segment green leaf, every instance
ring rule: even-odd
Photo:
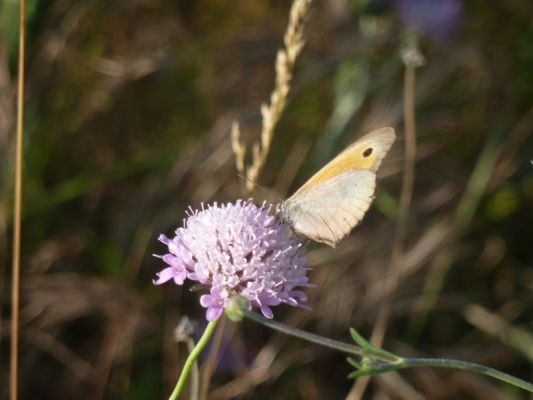
[[[361,368],[361,364],[356,360],[352,358],[348,357],[347,360],[348,363],[355,368],[359,369]]]
[[[373,346],[357,332],[354,328],[350,328],[350,334],[355,342],[364,349],[373,348]]]
[[[350,379],[355,379],[363,376],[367,376],[372,375],[371,371],[369,370],[357,370],[359,371],[355,371],[349,374],[348,377]]]
[[[350,328],[350,333],[354,341],[361,347],[365,350],[365,354],[374,357],[378,357],[382,358],[389,363],[398,363],[402,361],[402,358],[392,353],[388,352],[373,345],[361,336],[354,328]]]

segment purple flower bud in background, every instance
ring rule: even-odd
[[[270,318],[274,317],[270,308],[283,303],[298,307],[306,303],[307,296],[295,287],[313,287],[308,283],[306,261],[300,244],[288,235],[288,227],[269,214],[270,206],[264,204],[259,208],[250,201],[238,200],[235,204],[229,203],[221,206],[215,203],[199,211],[190,210],[183,226],[177,229],[173,238],[161,235],[159,240],[167,246],[169,253],[162,255],[155,255],[166,263],[167,267],[158,273],[153,284],[161,284],[172,279],[179,286],[187,279],[209,286],[209,294],[201,295],[200,304],[207,309],[206,318],[211,321],[219,317],[228,303],[232,295],[239,294],[248,299],[253,307],[259,307],[264,316]]]
[[[439,40],[445,40],[451,36],[459,20],[461,12],[461,4],[456,0],[395,0],[394,5],[403,22],[412,29],[431,38]]]

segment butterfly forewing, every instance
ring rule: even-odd
[[[349,146],[310,178],[294,195],[298,194],[316,185],[320,184],[324,181],[345,171],[351,169],[361,169],[370,170],[375,173],[395,140],[395,134],[392,128],[388,127],[376,130],[360,138]]]
[[[360,138],[342,152],[315,174],[298,190],[287,200],[281,204],[280,213],[282,219],[291,225],[295,232],[315,241],[325,243],[333,247],[348,234],[354,226],[358,224],[368,209],[372,201],[376,183],[376,173],[383,160],[395,139],[395,134],[392,128],[388,127],[376,130]]]

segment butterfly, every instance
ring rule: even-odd
[[[394,142],[396,136],[392,128],[387,127],[375,130],[359,139],[349,146],[315,174],[289,198],[278,205],[278,213],[281,220],[289,224],[295,233],[321,243],[334,247],[360,222],[368,209],[373,199],[376,186],[376,173],[384,158]]]

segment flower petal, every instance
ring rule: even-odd
[[[222,307],[218,308],[214,307],[211,307],[207,309],[206,314],[206,319],[209,321],[213,321],[219,318],[222,313],[223,309]]]
[[[153,282],[155,285],[159,285],[166,282],[174,277],[173,268],[169,267],[164,269],[158,273],[156,273],[157,279],[154,279]]]
[[[273,313],[271,309],[267,306],[261,306],[260,309],[262,313],[265,317],[269,319],[273,319]]]
[[[211,307],[212,305],[216,304],[216,300],[213,296],[209,295],[202,295],[200,298],[200,303],[202,307],[207,308]]]

